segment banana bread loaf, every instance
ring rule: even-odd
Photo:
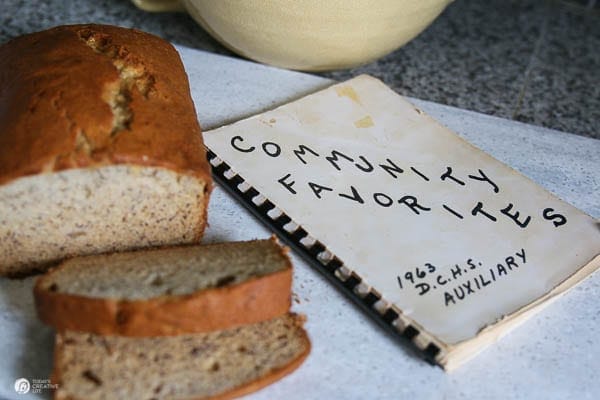
[[[44,269],[65,257],[156,246],[199,242],[206,224],[206,209],[211,188],[211,178],[187,77],[177,52],[169,43],[155,36],[132,29],[97,25],[63,26],[17,38],[0,47],[0,275],[21,275]]]

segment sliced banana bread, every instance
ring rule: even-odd
[[[286,249],[273,238],[264,240],[197,245],[80,257],[67,260],[38,279],[34,288],[35,302],[40,320],[60,330],[73,330],[108,335],[143,336],[173,335],[183,333],[204,332],[263,321],[287,313],[291,302],[292,267]]]
[[[211,177],[186,73],[178,54],[172,45],[158,37],[132,29],[90,24],[62,26],[16,38],[0,46],[0,239],[0,275],[23,275],[44,269],[66,257],[157,246],[200,242],[206,223],[206,212],[211,184]]]
[[[86,400],[123,399],[202,399],[213,398],[226,399],[242,395],[259,389],[290,373],[300,365],[310,351],[310,343],[302,325],[302,318],[293,314],[287,314],[271,320],[232,329],[205,333],[176,336],[145,338],[132,338],[116,336],[105,336],[67,331],[56,335],[55,362],[52,382],[59,384],[54,399]]]

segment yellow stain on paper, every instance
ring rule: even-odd
[[[368,128],[374,126],[374,123],[371,117],[372,116],[366,116],[354,122],[354,125],[358,128]]]
[[[272,118],[267,121],[263,119],[259,119],[260,122],[270,127],[274,127],[272,126],[276,123],[276,119],[274,118]]]
[[[355,90],[350,86],[349,86],[342,85],[335,88],[336,91],[339,97],[347,97],[351,99],[353,101],[361,105],[359,97]]]

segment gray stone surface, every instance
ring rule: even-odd
[[[525,399],[529,400],[598,399],[600,395],[600,344],[598,340],[600,316],[600,274],[593,275],[454,373],[449,374],[418,359],[408,347],[401,345],[366,316],[314,269],[292,254],[294,266],[294,310],[308,315],[307,327],[312,343],[312,353],[296,373],[248,397],[255,400],[357,399]],[[471,142],[524,174],[565,200],[596,217],[600,217],[600,206],[597,195],[600,191],[600,141],[424,101],[413,100],[419,107]],[[180,47],[183,60],[189,73],[192,93],[200,119],[208,129],[265,110],[323,87],[331,82],[315,76],[277,69]],[[43,379],[51,372],[52,331],[40,323],[35,316],[31,292],[34,279],[21,280],[0,279],[0,399],[49,399],[51,393],[20,395],[13,390],[14,380],[20,377]],[[271,233],[217,185],[211,199],[205,241],[226,241],[268,237]]]
[[[324,75],[340,80],[362,73],[368,73],[379,77],[400,93],[423,99],[592,137],[600,138],[600,28],[600,15],[597,10],[591,11],[566,5],[561,1],[521,0],[457,0],[425,31],[416,39],[404,47],[375,62],[353,70],[329,73]]]
[[[380,77],[397,91],[402,94],[498,116],[510,117],[525,80],[525,73],[539,33],[538,26],[544,18],[531,5],[532,1],[513,2],[504,0],[487,2],[458,0],[454,3],[426,30],[415,40],[393,53],[373,63],[353,70],[334,72],[327,75],[340,80],[358,73],[369,73]]]
[[[136,8],[129,0],[84,0],[80,1],[72,0],[27,1],[21,0],[3,0],[0,9],[0,44],[16,36],[49,28],[57,25],[81,23],[99,23],[138,28],[155,34],[175,43],[190,47],[223,54],[232,54],[215,41],[186,14],[180,13],[147,13]]]
[[[363,73],[373,74],[404,95],[588,136],[600,138],[600,20],[598,12],[582,11],[576,7],[564,7],[565,1],[552,0],[456,0],[427,30],[406,46],[377,61],[356,69],[323,74],[323,76],[341,80]],[[137,10],[128,0],[52,0],[44,1],[2,0],[0,8],[0,44],[16,36],[61,24],[92,22],[134,27],[154,33],[175,43],[220,54],[232,54],[207,35],[188,15],[178,13],[152,14]]]
[[[542,27],[541,44],[532,58],[523,93],[523,97],[513,116],[520,121],[553,127],[560,130],[572,131],[584,135],[600,138],[600,15],[593,17],[567,12],[552,11],[552,16]]]

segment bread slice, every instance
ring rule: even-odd
[[[275,239],[187,246],[82,257],[67,260],[38,279],[34,288],[36,307],[40,320],[60,330],[74,330],[106,335],[151,336],[210,331],[263,321],[289,312],[291,300],[292,267],[286,248],[280,246]]]
[[[131,338],[115,336],[103,336],[67,331],[56,335],[55,362],[52,381],[58,384],[55,399],[84,399],[88,400],[119,399],[184,399],[233,398],[259,389],[279,379],[297,368],[310,352],[310,343],[302,325],[302,318],[293,314],[287,314],[272,320],[233,329],[200,334],[147,338]]]
[[[186,73],[176,50],[167,42],[155,36],[135,30],[103,25],[74,25],[59,27],[13,39],[0,47],[0,255],[0,275],[23,275],[43,269],[67,257],[148,247],[200,242],[206,224],[206,212],[211,184],[210,173]]]

